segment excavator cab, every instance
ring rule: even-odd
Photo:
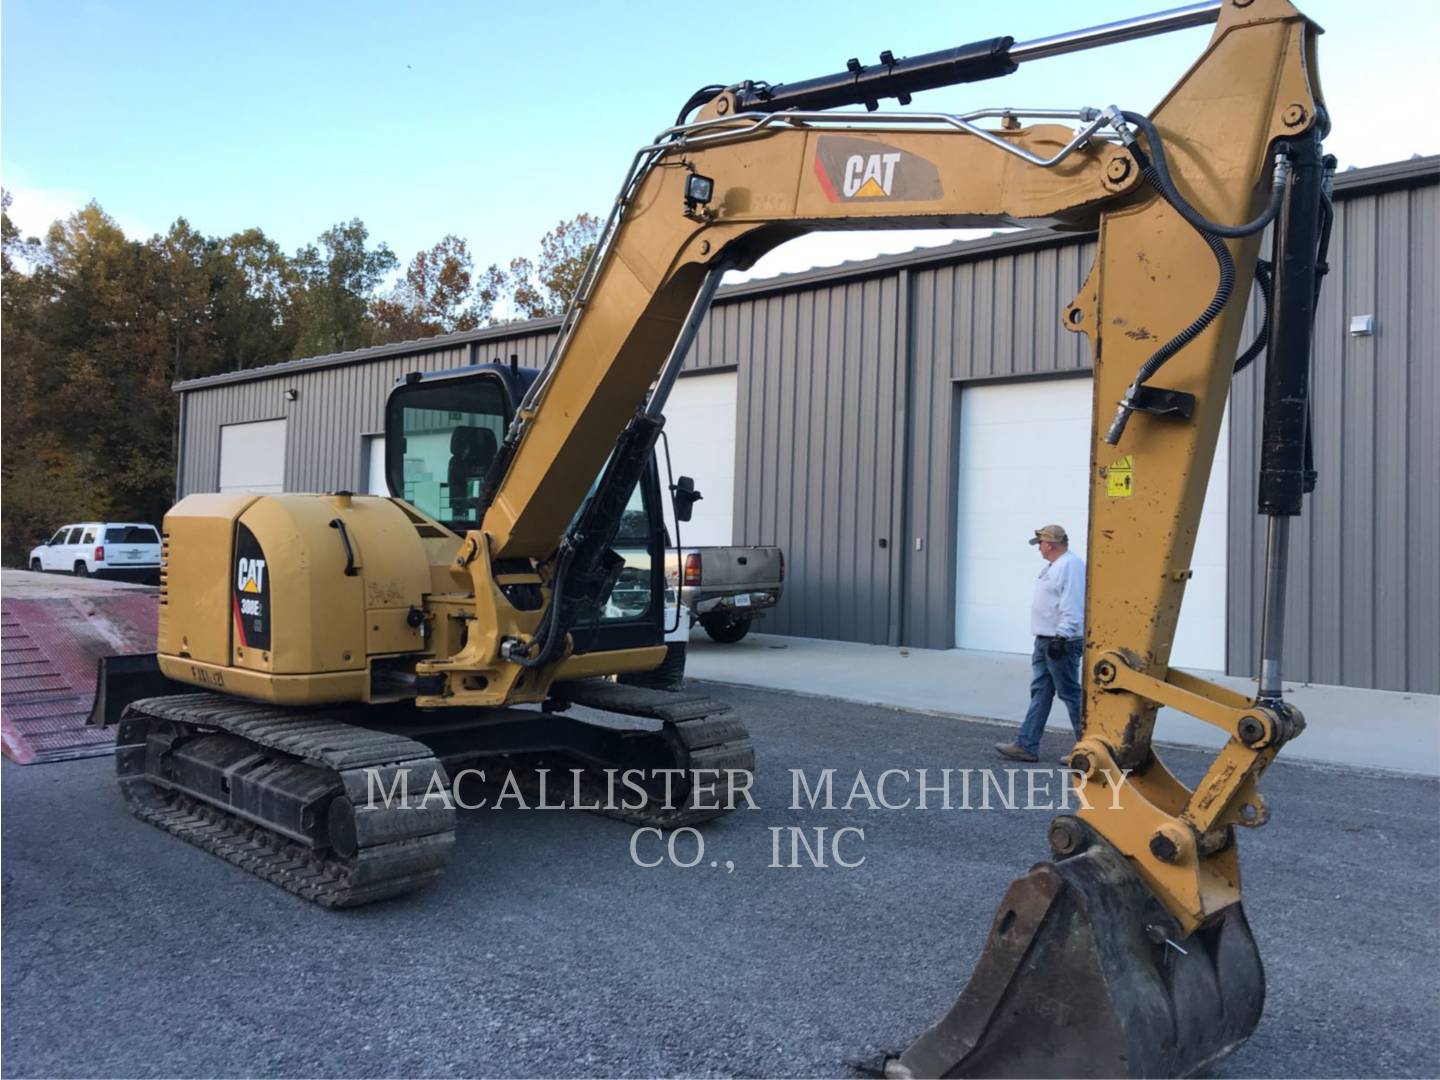
[[[388,492],[462,536],[478,526],[483,513],[485,485],[517,406],[539,373],[533,369],[496,363],[430,373],[414,372],[400,378],[387,400],[385,418],[386,476]],[[652,646],[662,643],[676,616],[667,600],[665,569],[670,536],[657,455],[652,455],[622,510],[612,550],[623,563],[611,588],[571,631],[575,655]]]

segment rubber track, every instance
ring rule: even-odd
[[[680,828],[717,818],[734,808],[724,804],[728,773],[754,774],[755,756],[748,730],[726,702],[699,694],[659,690],[595,679],[561,683],[551,693],[576,705],[608,712],[661,720],[677,738],[689,760],[676,765],[691,770],[715,770],[718,783],[701,793],[691,790],[682,804],[670,807],[649,805],[639,810],[605,809],[594,812],[635,824],[666,828]],[[603,781],[583,785],[587,794],[602,802],[606,793]],[[698,796],[708,805],[695,805]]]
[[[454,810],[433,799],[426,805],[422,798],[434,780],[448,790],[446,771],[426,746],[414,740],[349,724],[340,713],[297,712],[208,693],[142,699],[128,705],[122,719],[122,741],[116,748],[122,793],[136,816],[295,894],[330,908],[359,906],[413,891],[439,878],[454,846]],[[158,721],[226,732],[334,772],[337,797],[343,793],[354,804],[361,841],[355,854],[345,858],[328,849],[316,851],[192,796],[158,787],[127,763],[127,748],[143,745],[151,727]],[[400,769],[408,770],[408,801],[367,808],[369,769],[378,769],[382,784]]]

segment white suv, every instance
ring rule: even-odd
[[[65,525],[49,541],[31,550],[28,567],[33,571],[67,572],[79,576],[97,576],[158,581],[161,558],[160,536],[152,525],[140,523],[91,523]]]

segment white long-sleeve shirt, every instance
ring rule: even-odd
[[[1031,623],[1032,633],[1038,636],[1082,637],[1086,571],[1085,562],[1068,550],[1053,562],[1047,562],[1037,578],[1032,601]]]

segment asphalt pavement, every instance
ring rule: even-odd
[[[106,759],[3,769],[3,1065],[3,1076],[736,1076],[849,1075],[903,1045],[951,1005],[974,961],[1006,884],[1045,854],[1046,810],[842,810],[857,771],[967,769],[999,765],[990,745],[1009,728],[798,695],[710,686],[748,719],[757,749],[756,808],[704,827],[705,852],[694,868],[632,862],[630,826],[580,812],[480,809],[461,814],[455,858],[440,884],[406,899],[348,912],[324,912],[126,815]],[[1268,969],[1269,1002],[1258,1032],[1218,1069],[1225,1076],[1440,1076],[1440,784],[1433,779],[1285,763],[1282,757],[1263,780],[1273,820],[1240,838],[1247,910]],[[856,867],[772,868],[772,828],[850,829],[834,852]],[[794,769],[812,785],[833,768],[837,809],[791,809]],[[1175,749],[1165,759],[1192,784],[1208,755]],[[1058,731],[1043,746],[1047,763],[1067,748]],[[665,849],[644,835],[637,852],[651,862]],[[689,862],[695,851],[682,834],[676,855]],[[891,782],[891,801],[917,794]]]

